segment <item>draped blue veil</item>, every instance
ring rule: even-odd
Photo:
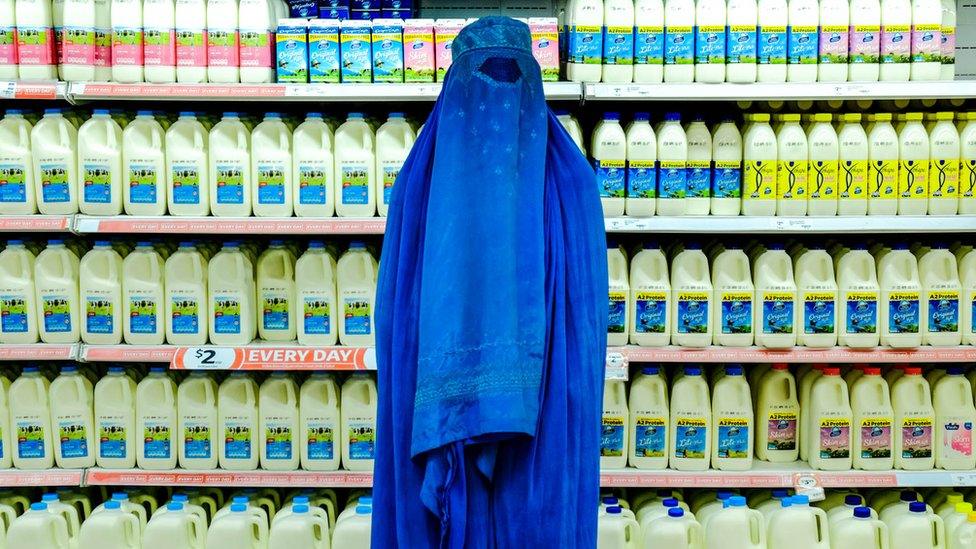
[[[440,96],[394,186],[380,266],[376,308],[379,409],[374,483],[372,544],[374,548],[514,548],[546,543],[561,548],[595,546],[599,480],[599,444],[607,318],[607,271],[602,211],[591,167],[545,103],[539,67],[531,54],[528,26],[511,19],[489,16],[465,28],[453,42],[453,59]]]

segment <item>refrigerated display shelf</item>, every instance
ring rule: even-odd
[[[0,361],[45,360],[76,360],[79,356],[79,344],[52,344],[37,343],[33,344],[0,344]]]
[[[182,486],[253,487],[334,487],[339,488],[368,487],[372,485],[372,472],[336,471],[325,472],[307,471],[243,471],[211,470],[207,471],[189,470],[154,471],[133,469],[127,470],[112,470],[94,468],[86,470],[85,481],[86,485],[177,487]]]
[[[720,347],[690,348],[669,346],[665,347],[650,347],[627,346],[609,348],[610,353],[620,353],[628,362],[711,363],[750,363],[769,362],[792,363],[935,363],[976,362],[976,346],[938,347],[922,347],[911,349],[895,349],[883,347],[868,349],[854,349],[843,347],[816,349],[800,347],[778,350],[755,347]]]
[[[0,488],[37,487],[49,487],[82,486],[84,483],[85,469],[63,469],[29,470],[7,469],[0,471]]]
[[[277,218],[243,217],[186,217],[164,216],[153,217],[121,216],[102,217],[77,215],[72,225],[74,232],[80,234],[184,234],[246,235],[251,234],[274,235],[373,234],[384,234],[386,219],[381,217],[369,218],[305,218],[299,217]]]
[[[593,83],[584,85],[584,101],[617,100],[661,101],[766,101],[870,99],[879,100],[902,99],[947,99],[976,97],[976,81],[955,80],[951,81],[876,82],[811,83],[765,83],[737,84],[733,83],[705,84],[698,83],[622,84]]]
[[[72,216],[68,215],[0,215],[0,232],[4,233],[47,232],[70,232],[72,227]]]
[[[0,81],[0,99],[33,100],[67,100],[67,93],[68,85],[66,82],[44,81]]]
[[[826,217],[748,217],[744,216],[728,217],[724,216],[648,217],[622,217],[606,218],[605,223],[607,233],[665,233],[686,234],[695,233],[718,234],[803,234],[902,233],[976,233],[976,216],[959,215],[955,216],[848,216]]]

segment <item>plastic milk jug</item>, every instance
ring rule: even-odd
[[[607,249],[609,283],[608,346],[619,346],[626,345],[630,331],[630,317],[627,313],[632,307],[627,268],[627,258],[622,249],[612,246]]]
[[[782,123],[776,135],[778,164],[776,171],[775,191],[776,195],[776,216],[806,216],[808,205],[807,200],[809,147],[806,134],[800,124],[800,114],[784,114],[781,119]]]
[[[376,133],[376,166],[375,170],[377,181],[377,208],[380,216],[386,216],[392,196],[392,188],[417,136],[405,118],[403,113],[393,112],[383,125],[379,127]]]
[[[635,14],[635,37],[634,44],[635,50],[634,83],[659,83],[663,82],[664,40],[664,2],[660,0],[636,0],[634,4]]]
[[[712,321],[715,345],[728,346],[750,346],[754,343],[753,310],[755,294],[749,259],[741,249],[729,248],[718,254],[711,265],[713,293]]]
[[[218,452],[220,468],[234,470],[253,470],[257,468],[259,451],[258,446],[258,386],[250,376],[241,372],[235,372],[221,383],[218,390]]]
[[[826,365],[822,364],[815,364],[805,373],[798,369],[799,387],[800,419],[799,425],[800,436],[800,449],[799,456],[802,461],[808,461],[810,453],[817,450],[812,448],[809,433],[813,430],[812,421],[812,414],[810,408],[810,398],[814,382],[822,376],[822,372]]]
[[[135,383],[122,367],[110,367],[108,373],[100,379],[94,388],[94,418],[96,433],[94,448],[96,464],[100,467],[115,469],[126,469],[135,467],[138,436],[135,430],[136,404],[135,400],[137,388]]]
[[[819,38],[820,12],[818,0],[788,0],[788,38],[787,81],[792,82],[815,82],[817,78],[819,54]]]
[[[94,0],[94,53],[93,57],[94,69],[93,79],[97,81],[108,81],[112,79],[112,65],[111,60],[113,39],[111,17],[111,0]]]
[[[787,80],[787,66],[788,28],[789,12],[786,0],[759,0],[757,7],[757,82],[780,83]]]
[[[898,378],[891,387],[891,398],[895,416],[893,444],[895,469],[914,470],[925,470],[932,469],[934,465],[933,442],[933,425],[935,413],[932,403],[929,384],[921,374],[921,368],[910,367],[904,369],[904,375]]]
[[[838,174],[839,142],[837,134],[831,123],[832,115],[828,113],[819,113],[812,116],[812,125],[808,130],[809,163],[808,180],[808,215],[815,216],[832,216],[837,214],[838,206]]]
[[[848,388],[836,367],[828,367],[823,369],[823,375],[813,382],[810,397],[810,419],[808,423],[811,427],[807,436],[810,443],[809,459],[811,467],[821,470],[849,470],[852,464],[851,447],[852,410],[849,403]]]
[[[15,35],[16,29],[16,2],[12,0],[7,0],[0,5],[0,24],[3,28],[2,35],[4,45],[0,52],[0,74],[4,79],[13,80],[18,79],[18,70],[16,49],[17,45],[17,40]]]
[[[928,133],[922,123],[922,113],[906,113],[904,126],[899,133],[899,156],[900,160],[898,174],[898,215],[926,215],[928,207],[930,142]]]
[[[293,135],[293,164],[292,181],[295,186],[294,195],[295,201],[294,210],[298,217],[331,217],[335,211],[335,166],[333,152],[334,137],[330,126],[324,122],[321,113],[309,113],[305,121],[296,128]]]
[[[292,512],[280,520],[274,520],[270,533],[268,549],[285,549],[294,548],[329,549],[329,520],[320,514],[310,512],[310,507],[306,504],[295,504]],[[369,547],[369,523],[368,518],[371,506],[360,505],[356,507],[357,515],[343,521],[343,529],[336,529],[334,547],[340,547],[339,542],[343,542],[341,546],[353,549]],[[365,523],[358,519],[360,508],[367,519]],[[355,522],[355,532],[348,531],[354,527]]]
[[[225,242],[221,251],[214,256],[208,265],[209,277],[208,287],[209,329],[211,343],[219,345],[245,345],[251,342],[256,334],[255,294],[256,290],[251,262],[236,242]]]
[[[857,348],[871,348],[879,345],[878,316],[878,307],[880,296],[880,289],[876,272],[876,266],[873,256],[862,246],[857,246],[839,258],[837,279],[840,300],[839,345]]]
[[[748,216],[773,216],[776,208],[777,141],[775,133],[769,123],[770,118],[768,114],[751,114],[751,123],[743,138],[743,158],[742,213]],[[793,0],[797,2],[806,0]]]
[[[578,121],[569,111],[561,110],[554,110],[555,113],[560,123],[583,153],[585,156],[586,152],[583,142],[582,130]],[[635,119],[638,113],[635,113]]]
[[[925,504],[921,502],[912,502],[909,506],[909,512],[900,516],[898,520],[893,521],[888,524],[891,545],[891,549],[942,549],[946,547],[944,527],[941,517],[928,512]]]
[[[167,197],[165,192],[166,184],[165,176],[166,170],[164,154],[165,133],[161,125],[154,119],[152,111],[138,111],[136,118],[126,126],[122,134],[123,157],[122,162],[125,188],[123,198],[125,213],[131,215],[157,216],[166,214]]]
[[[629,395],[629,440],[627,444],[630,452],[629,459],[630,466],[640,469],[666,469],[670,452],[668,430],[670,424],[667,385],[656,366],[647,366],[642,371],[642,375],[631,383]]]
[[[111,0],[110,18],[112,30],[112,43],[111,58],[112,80],[117,82],[130,83],[142,82],[144,78],[144,21],[143,2],[139,0]]]
[[[887,549],[889,546],[888,529],[886,524],[878,519],[872,514],[873,510],[868,507],[857,507],[853,510],[852,515],[831,522],[830,531],[833,548],[842,549]]]
[[[143,0],[144,41],[144,63],[145,81],[155,83],[171,83],[176,82],[176,49],[175,18],[175,0]]]
[[[601,469],[621,469],[626,466],[629,453],[629,415],[625,382],[617,380],[608,380],[604,386],[601,438]]]
[[[797,258],[794,265],[797,288],[798,307],[802,309],[797,315],[802,327],[797,331],[797,341],[800,346],[824,348],[837,345],[838,323],[838,286],[835,280],[833,260],[825,250],[813,248],[801,253]]]
[[[62,367],[62,373],[50,385],[49,394],[51,409],[52,429],[56,427],[58,440],[55,444],[55,455],[57,466],[61,468],[78,468],[91,467],[95,465],[93,411],[93,387],[89,380],[77,372],[77,367]]]
[[[31,547],[39,549],[69,549],[71,545],[66,522],[63,516],[50,512],[46,502],[32,503],[29,511],[17,518],[11,525],[6,534],[6,543],[11,547]],[[97,546],[104,547],[104,543]]]
[[[959,299],[961,287],[956,258],[944,245],[938,245],[919,259],[918,268],[924,293],[921,303],[921,316],[927,319],[927,330],[922,333],[922,341],[923,345],[944,346],[957,345],[961,343],[961,333],[959,325]]]
[[[341,345],[372,345],[375,337],[373,318],[376,280],[378,266],[375,260],[362,242],[355,241],[350,243],[349,250],[340,257],[337,267],[337,291],[338,305],[341,309],[337,310],[339,337]]]
[[[81,193],[79,206],[81,213],[92,215],[119,215],[122,211],[122,146],[123,140],[122,129],[112,118],[107,109],[96,109],[92,117],[85,122],[78,130],[78,169],[80,176]]]
[[[726,37],[726,7],[725,2],[718,0],[698,0],[695,5],[695,82],[714,83],[724,82],[726,78],[726,46],[728,41]]]
[[[275,9],[276,0],[242,0],[238,2],[239,44],[240,82],[245,83],[269,83],[275,81],[275,71],[273,62],[275,47],[275,34],[278,18]]]
[[[40,0],[15,0],[15,18],[17,28],[15,34],[19,78],[23,80],[57,80],[58,76],[55,52],[55,35],[53,27],[52,3]]]
[[[868,166],[868,138],[862,125],[860,113],[848,113],[839,115],[841,125],[838,132],[839,147],[838,194],[838,215],[866,215],[868,208],[868,190],[867,186]]]
[[[773,462],[794,462],[798,454],[798,435],[801,434],[798,428],[799,408],[795,379],[785,364],[774,364],[770,371],[761,378],[756,405],[757,421],[756,457],[762,460]]]
[[[603,2],[596,0],[575,0],[567,7],[568,15],[568,45],[567,74],[570,80],[576,82],[599,82],[602,74],[601,65],[603,49],[603,40],[602,29],[604,22],[604,9]]]
[[[976,252],[970,250],[959,260],[959,269],[962,292],[960,329],[962,333],[962,344],[971,345],[976,343],[976,317],[973,313],[972,305],[976,300]]]
[[[167,193],[166,197],[169,214],[176,216],[206,216],[210,214],[210,194],[208,154],[209,137],[206,128],[200,123],[192,112],[181,112],[178,119],[169,127],[165,134],[166,163],[165,174]]]
[[[746,470],[752,467],[752,461],[755,431],[754,414],[749,386],[744,377],[742,367],[737,365],[725,366],[725,375],[714,384],[712,403],[713,412],[712,447],[712,467],[721,470]]]
[[[893,410],[889,394],[889,388],[878,367],[865,367],[863,375],[854,382],[850,389],[850,396],[853,415],[852,436],[853,465],[856,470],[890,470],[893,464],[892,443],[892,432]]]
[[[967,121],[960,131],[961,171],[960,175],[959,206],[959,214],[971,214],[976,213],[976,179],[976,117],[970,115],[965,117]]]
[[[94,513],[83,522],[79,531],[78,544],[78,549],[137,549],[141,547],[141,540],[142,528],[138,517],[121,509],[121,501],[106,501],[102,511]]]
[[[36,366],[25,366],[21,375],[11,384],[9,392],[10,427],[17,439],[12,458],[14,467],[18,469],[50,469],[54,464],[54,450],[52,442],[51,419],[48,397],[49,383]]]
[[[764,520],[761,512],[747,508],[745,497],[741,496],[731,496],[727,501],[725,508],[718,511],[704,524],[705,549],[761,549],[767,546],[764,528]]]
[[[713,167],[710,211],[712,215],[738,216],[741,210],[742,180],[742,137],[735,123],[730,119],[725,119],[717,127],[712,136],[712,155]]]
[[[680,122],[680,113],[668,112],[665,116],[664,123],[658,127],[657,136],[658,158],[659,163],[657,204],[656,209],[658,215],[677,216],[688,214],[688,141],[686,133]]]
[[[848,76],[849,34],[850,30],[849,3],[845,0],[820,0],[820,23],[818,81],[829,82],[846,81]]]
[[[289,342],[294,340],[296,335],[296,308],[295,258],[281,240],[272,240],[269,248],[262,253],[257,262],[258,322],[258,335],[262,340],[269,341]]]
[[[664,82],[689,83],[693,81],[695,73],[695,41],[694,30],[696,22],[695,3],[691,0],[664,0]]]
[[[79,316],[81,309],[79,302],[79,258],[65,246],[62,240],[49,240],[46,248],[39,253],[34,264],[34,278],[39,336],[43,343],[73,343],[78,341],[80,326]]]
[[[670,466],[678,470],[699,471],[708,469],[712,452],[711,447],[711,438],[712,418],[708,384],[702,375],[701,368],[686,366],[682,377],[676,380],[672,385],[669,432],[671,452]]]
[[[215,469],[218,463],[217,444],[218,417],[217,406],[217,383],[204,372],[194,372],[180,383],[177,394],[178,408],[178,453],[180,467],[187,469]]]
[[[62,109],[45,109],[43,118],[31,129],[31,151],[33,159],[32,165],[38,210],[41,214],[52,215],[64,215],[78,213],[78,164],[76,160],[77,142],[77,130],[68,119],[63,116]]]
[[[122,316],[123,312],[122,293],[123,261],[120,255],[113,249],[108,241],[96,241],[94,247],[81,259],[79,273],[80,298],[85,317],[81,327],[81,338],[86,344],[119,344],[122,339]]]
[[[967,547],[972,545],[976,540],[976,513],[969,512],[966,516],[966,520],[953,529],[950,534],[948,527],[946,530],[948,541],[947,547]]]
[[[756,304],[754,308],[754,320],[756,345],[769,348],[788,348],[796,345],[797,337],[796,325],[798,316],[796,308],[797,289],[793,272],[792,261],[781,245],[774,245],[756,258],[754,265],[754,273],[756,285]]]
[[[881,0],[881,48],[880,81],[909,81],[911,63],[912,25],[912,5],[910,0]]]
[[[911,51],[912,58],[910,80],[938,80],[941,76],[941,48],[942,6],[940,0],[912,0],[912,16]]]
[[[946,0],[942,0],[941,43],[941,61],[940,80],[954,80],[955,74],[956,36],[957,14],[956,3]]]
[[[297,445],[299,429],[298,388],[288,374],[281,372],[275,372],[261,384],[259,395],[259,406],[260,422],[259,435],[262,442],[260,449],[260,463],[262,468],[268,470],[294,470],[298,468],[300,456]]]
[[[920,503],[922,499],[922,495],[913,490],[903,490],[897,493],[892,493],[888,496],[892,498],[897,495],[898,499],[886,504],[879,502],[874,504],[880,509],[879,518],[888,525],[890,530],[893,523],[899,519],[909,514],[911,503]],[[926,504],[926,512],[934,514],[934,510]],[[880,498],[880,496],[875,496],[875,498]]]
[[[727,15],[728,34],[727,39],[727,81],[735,83],[752,83],[757,81],[758,27],[758,5],[756,0],[730,0],[728,4]]]
[[[655,520],[650,528],[645,528],[643,538],[645,547],[673,547],[679,549],[696,549],[702,547],[703,537],[701,526],[690,514],[680,507],[668,508],[666,516]]]
[[[207,28],[205,36],[207,41],[207,76],[210,83],[234,83],[240,81],[240,62],[239,3],[235,0],[207,0]]]
[[[12,464],[12,452],[14,441],[13,434],[11,431],[10,409],[8,405],[9,401],[9,391],[11,384],[10,380],[5,376],[0,378],[0,405],[4,406],[0,414],[0,425],[6,425],[7,427],[0,435],[0,451],[2,451],[2,455],[0,455],[0,466],[10,468]],[[0,515],[10,508],[2,506],[5,502],[0,502]]]
[[[207,0],[178,0],[175,5],[176,59],[176,81],[182,83],[199,83],[207,81],[207,36],[206,32],[207,12]]]
[[[164,305],[166,294],[164,280],[164,262],[158,253],[153,248],[151,242],[140,242],[135,249],[127,255],[122,264],[122,298],[123,304],[122,319],[124,340],[129,344],[158,345],[163,343],[165,326]]]
[[[640,526],[634,518],[623,513],[623,509],[618,506],[607,507],[606,513],[601,515],[598,520],[597,549],[636,549],[640,547],[641,533]]]
[[[150,368],[150,374],[138,383],[136,390],[136,408],[137,460],[138,467],[144,469],[174,469],[177,463],[177,441],[173,439],[177,434],[177,386],[167,375],[164,368]]]
[[[848,81],[856,81],[873,82],[879,79],[879,68],[881,41],[881,4],[879,0],[853,0],[849,6],[850,23]]]
[[[267,547],[268,533],[268,523],[259,516],[248,512],[248,505],[244,503],[233,503],[230,508],[230,512],[214,519],[210,525],[207,535],[207,548],[216,548],[230,546],[243,548],[258,549]]]
[[[311,241],[307,250],[298,260],[295,267],[295,310],[297,338],[299,343],[305,345],[335,345],[337,337],[336,262],[322,241]]]
[[[25,247],[22,240],[11,240],[0,254],[0,342],[7,344],[32,344],[38,341],[38,310],[34,281],[35,255]]]
[[[712,137],[701,116],[697,116],[686,128],[687,154],[686,172],[687,185],[685,203],[685,215],[708,215],[710,208],[711,179],[712,173],[711,167]]]
[[[148,523],[143,534],[142,549],[202,549],[206,548],[207,527],[205,519],[194,513],[187,512],[181,502],[173,501],[166,505],[167,512],[154,514]]]
[[[930,165],[928,197],[928,214],[933,215],[956,215],[959,206],[960,164],[959,158],[961,153],[959,132],[953,122],[954,112],[938,112],[936,116],[936,122],[929,135],[930,145],[929,161]]]
[[[337,436],[340,425],[339,390],[331,375],[317,372],[303,383],[300,394],[300,431],[306,437],[301,441],[300,452],[301,467],[305,470],[333,471],[338,469],[340,460],[340,451]]]
[[[973,452],[973,426],[976,421],[976,409],[973,404],[973,393],[972,388],[961,367],[951,365],[947,370],[947,375],[938,380],[933,387],[933,401],[935,405],[936,421],[934,446],[936,450],[935,459],[935,467],[942,469],[956,470],[973,469],[976,465],[976,456]]]
[[[891,113],[879,113],[872,115],[871,124],[868,140],[868,189],[869,193],[868,210],[868,215],[893,215],[897,213],[898,207],[899,145],[898,135],[891,123],[892,117]]]
[[[31,131],[33,126],[24,116],[22,110],[8,110],[0,123],[0,214],[9,215],[21,215],[37,213],[37,196],[31,150]]]
[[[634,38],[635,17],[634,4],[631,0],[606,0],[604,1],[602,82],[611,83],[629,83],[633,81]]]
[[[370,217],[376,214],[376,199],[377,177],[375,169],[374,138],[373,132],[361,113],[350,113],[346,121],[335,131],[335,177],[337,196],[336,211],[337,215],[351,217]]]
[[[604,217],[617,217],[623,215],[625,208],[625,198],[626,190],[625,186],[627,143],[626,135],[619,122],[619,113],[609,112],[604,114],[602,119],[595,127],[591,141],[591,151],[596,178],[597,187],[600,193]],[[665,171],[662,167],[662,176]]]
[[[253,179],[252,193],[253,215],[261,217],[291,217],[293,210],[292,158],[291,154],[292,138],[291,131],[282,120],[280,113],[270,112],[265,114],[264,120],[254,128],[251,137],[251,171]]]
[[[375,438],[377,397],[375,381],[367,375],[355,372],[341,387],[341,425],[342,465],[344,469],[355,471],[371,471],[375,454]]]
[[[696,244],[688,244],[686,248],[673,258],[671,276],[671,340],[672,344],[685,347],[704,347],[710,345],[713,340],[713,329],[709,307],[716,305],[712,303],[713,289],[709,274],[709,267],[707,257]]]
[[[246,217],[251,215],[252,194],[251,133],[241,121],[236,112],[225,112],[220,122],[214,125],[209,134],[209,158],[210,208],[213,215]]]
[[[201,345],[207,343],[209,310],[208,289],[208,264],[203,255],[194,246],[192,242],[181,242],[179,247],[166,261],[164,265],[165,293],[163,298],[166,339],[169,344],[184,345]]]
[[[649,123],[649,114],[645,112],[639,112],[634,114],[634,120],[627,129],[626,134],[627,186],[627,197],[625,206],[626,214],[630,216],[653,216],[656,210],[657,172],[656,160],[657,156],[657,140],[654,131]]]
[[[909,348],[921,346],[923,332],[927,332],[927,319],[921,315],[920,302],[922,290],[917,260],[905,244],[898,244],[878,261],[878,270],[880,286],[880,304],[879,308],[881,344],[897,348]]]

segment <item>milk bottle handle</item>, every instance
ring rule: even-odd
[[[245,395],[248,402],[252,402],[257,403],[257,395],[255,389],[251,383],[248,382],[244,384],[245,390]]]
[[[123,528],[126,545],[132,549],[138,549],[141,545],[141,525],[140,520],[136,515],[126,512],[123,515],[124,524]]]
[[[291,151],[291,144],[289,138],[289,134],[286,128],[278,133],[279,143],[279,149]]]
[[[887,524],[880,520],[876,519],[873,521],[876,529],[876,536],[879,541],[880,539],[879,549],[889,549],[890,545]]]
[[[167,401],[176,402],[176,394],[173,384],[168,382],[168,378],[165,380],[161,380],[164,390]]]
[[[765,544],[764,518],[761,512],[753,509],[749,509],[748,514],[750,525],[751,536],[754,544],[758,546],[765,546]]]
[[[216,395],[212,383],[204,383],[205,398],[208,402],[212,402],[216,403],[217,401]]]
[[[944,523],[942,517],[936,514],[928,515],[933,523],[935,531],[935,538],[936,542],[933,546],[937,547],[945,547],[946,545]]]
[[[203,132],[202,131],[193,131],[193,140],[194,148],[200,151],[206,151],[207,141]],[[199,128],[194,129],[199,130]]]
[[[252,531],[257,535],[252,540],[254,549],[258,549],[263,546],[261,542],[263,540],[267,540],[269,536],[269,529],[268,522],[260,517],[252,514],[249,518],[252,525]]]
[[[297,402],[297,396],[295,388],[292,383],[286,383],[285,386],[287,399],[290,406],[294,406]],[[269,504],[269,511],[271,506]]]
[[[29,147],[30,141],[30,133],[28,130],[26,125],[19,125],[18,130],[20,144],[27,144]]]
[[[810,506],[814,511],[814,515],[817,522],[818,543],[824,544],[825,543],[829,544],[829,540],[826,539],[827,533],[829,529],[826,513],[823,509]]]
[[[702,525],[695,520],[691,520],[687,529],[688,537],[688,547],[691,549],[700,549],[703,545]]]
[[[198,281],[202,280],[206,280],[207,275],[206,270],[203,265],[203,258],[199,255],[192,255],[192,262],[194,279]]]
[[[248,134],[245,128],[240,128],[237,134],[237,147],[239,150],[246,151],[249,153]]]
[[[70,123],[66,120],[62,119],[58,125],[59,136],[60,146],[72,148],[71,140],[67,125]]]
[[[196,549],[202,549],[206,546],[205,538],[207,531],[206,521],[200,516],[194,513],[187,514],[188,520],[187,524],[192,547]]]

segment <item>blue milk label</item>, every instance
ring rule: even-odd
[[[706,459],[707,431],[706,421],[702,418],[692,417],[678,417],[675,422],[675,441],[674,456],[678,458],[697,459]]]
[[[88,295],[85,300],[85,310],[86,314],[85,329],[87,332],[97,334],[112,334],[114,327],[113,313],[114,305],[111,300],[95,295]]]
[[[346,335],[369,335],[371,332],[371,303],[368,297],[346,295],[343,300],[343,304],[344,326]]]
[[[215,333],[224,334],[239,334],[241,330],[241,301],[239,296],[235,293],[231,294],[214,294],[212,304],[213,308],[214,328]]]
[[[256,175],[256,182],[258,189],[257,204],[285,204],[285,197],[286,171],[292,168],[279,161],[260,161],[256,163],[257,172]]]
[[[384,160],[382,163],[382,172],[380,175],[382,178],[382,200],[384,205],[389,205],[391,202],[393,187],[398,177],[403,165],[403,161],[399,160]]]
[[[157,202],[157,195],[159,187],[158,180],[158,173],[154,163],[134,161],[130,163],[127,171],[128,179],[129,202],[136,204],[151,204]]]
[[[742,417],[722,417],[717,421],[718,435],[716,453],[717,457],[738,459],[751,458],[751,454],[749,446],[749,419]]]
[[[57,333],[70,332],[72,329],[71,323],[70,306],[69,296],[60,294],[50,294],[41,296],[44,327],[45,331]]]
[[[803,329],[805,334],[832,334],[835,330],[835,312],[836,308],[835,295],[831,292],[806,292],[803,296]]]
[[[764,64],[785,65],[787,62],[787,48],[788,42],[786,26],[763,26],[758,28],[757,60],[759,64]]]
[[[173,200],[174,204],[186,204],[191,205],[200,203],[200,170],[199,163],[195,160],[172,160],[171,165],[171,171]]]
[[[608,333],[625,333],[626,311],[626,292],[609,291]]]
[[[736,63],[753,64],[757,62],[757,27],[753,25],[732,25],[728,27],[727,38],[727,59],[730,64]]]
[[[158,324],[159,312],[155,298],[151,295],[129,294],[129,316],[130,332],[137,334],[155,334],[159,328]]]
[[[721,333],[726,334],[751,334],[753,330],[752,324],[753,314],[752,304],[753,294],[750,292],[743,292],[732,291],[721,293]]]
[[[920,297],[918,292],[910,291],[896,291],[889,294],[888,321],[888,333],[892,334],[909,333],[919,333],[920,317]]]
[[[243,418],[231,416],[226,418],[224,422],[224,457],[228,459],[250,459],[252,454],[252,436],[256,435],[252,431],[252,424],[247,418]]]
[[[265,427],[265,454],[268,460],[292,460],[294,435],[291,422],[287,420],[272,417],[267,420]]]
[[[762,306],[762,328],[764,334],[773,334],[792,333],[794,329],[794,298],[793,293],[769,291],[763,293]]]
[[[724,64],[726,61],[726,26],[706,26],[704,25],[695,27],[696,31],[695,36],[695,64]]]
[[[303,299],[303,329],[306,334],[327,334],[331,333],[331,319],[330,302],[323,296],[306,295]]]
[[[10,163],[0,160],[0,203],[25,203],[27,198],[26,193],[26,168],[23,164],[14,162]]]
[[[576,64],[591,64],[598,65],[602,64],[603,42],[602,26],[590,26],[577,25],[570,27],[568,43],[568,62]]]
[[[190,458],[209,459],[212,454],[212,434],[209,422],[204,419],[189,417],[184,420],[183,437],[183,450],[185,458]]]
[[[928,297],[929,305],[928,309],[929,323],[929,332],[931,333],[959,331],[959,295],[958,291],[951,290],[949,291],[930,291]]]
[[[653,458],[662,458],[666,457],[667,432],[667,423],[663,417],[653,416],[641,416],[639,415],[635,417],[635,423],[634,427],[635,431],[635,446],[634,450],[636,457]]]
[[[66,418],[58,422],[58,437],[61,455],[62,459],[73,458],[83,458],[89,456],[89,449],[87,443],[87,430],[85,425],[81,418]]]
[[[339,22],[334,20],[319,19],[309,26],[308,35],[308,50],[309,80],[313,83],[340,83],[340,65]]]
[[[634,49],[634,60],[635,64],[640,64],[659,65],[664,63],[664,30],[663,26],[639,26],[635,28]]]
[[[355,82],[360,83],[372,83],[371,31],[367,21],[367,26],[353,26],[349,27],[343,26],[340,30],[341,81],[345,83]]]
[[[788,49],[788,64],[816,64],[818,60],[818,26],[789,26],[788,31],[789,42]]]
[[[375,425],[373,421],[366,419],[354,419],[348,420],[348,433],[347,431],[350,458],[354,460],[371,460],[375,458]]]
[[[335,454],[334,446],[336,428],[333,421],[326,419],[320,419],[316,418],[307,420],[307,451],[309,459],[314,460],[330,460],[334,458]]]
[[[711,169],[710,162],[706,160],[688,160],[686,169],[687,175],[687,187],[686,196],[690,198],[707,198],[711,196]]]
[[[742,189],[742,170],[740,161],[725,161],[717,160],[713,162],[712,187],[712,196],[716,198],[741,198]]]
[[[340,175],[341,201],[344,204],[352,204],[359,205],[368,203],[369,177],[369,168],[366,164],[351,162],[343,162],[341,165]]]
[[[173,428],[169,419],[151,417],[146,419],[143,434],[143,453],[146,458],[153,459],[168,459],[171,457]]]
[[[44,437],[44,429],[47,428],[46,421],[42,422],[41,418],[29,416],[27,417],[19,418],[15,421],[17,440],[17,454],[20,459],[43,458],[46,456],[46,451]]]
[[[0,332],[7,334],[18,333],[26,333],[28,330],[28,316],[27,303],[24,295],[20,294],[5,294],[0,296]]]
[[[62,203],[70,201],[69,180],[69,169],[65,163],[57,162],[42,162],[39,164],[40,172],[40,178],[42,197],[42,201],[46,203]]]
[[[685,198],[688,191],[688,176],[686,162],[682,161],[659,161],[658,186],[658,198]]]
[[[276,69],[278,82],[286,82],[307,83],[309,79],[309,68],[308,63],[309,55],[307,29],[304,21],[290,21],[294,24],[280,24],[275,35],[276,53]]]
[[[97,426],[99,439],[98,450],[99,457],[104,458],[123,458],[127,457],[127,441],[126,424],[123,418],[117,417],[101,418]]]
[[[869,292],[848,292],[845,299],[846,303],[846,329],[848,333],[876,333],[877,329],[878,311],[877,312],[878,298],[877,293]]]
[[[624,160],[609,160],[605,159],[599,160],[594,159],[593,163],[598,187],[601,197],[610,197],[623,198],[625,195],[625,179],[626,173]]]
[[[216,200],[218,204],[244,204],[244,194],[243,185],[245,168],[242,162],[238,161],[219,161],[215,163],[216,183]]]
[[[667,314],[667,293],[663,291],[635,291],[635,309],[634,330],[638,333],[665,333]]]
[[[109,165],[104,163],[85,161],[83,164],[82,176],[83,194],[83,201],[89,203],[111,203],[111,171]]]
[[[623,451],[625,432],[625,418],[619,416],[604,414],[602,418],[601,438],[600,453],[601,457],[620,457],[624,455]]]
[[[199,304],[196,298],[192,296],[188,296],[172,295],[170,304],[171,326],[174,334],[195,334],[199,333],[200,326],[199,311]]]
[[[655,198],[657,189],[657,171],[656,162],[652,160],[632,160],[627,162],[627,197],[632,198]]]
[[[262,292],[260,305],[261,307],[261,317],[262,327],[266,330],[289,330],[289,301],[287,293],[284,291],[271,289]]]
[[[401,24],[394,22],[384,23],[374,22],[372,29],[372,50],[373,74],[374,82],[387,82],[400,83],[404,82],[404,65],[403,30]]]
[[[664,63],[667,65],[690,65],[694,64],[695,58],[695,40],[692,26],[670,26],[665,29]]]
[[[326,185],[328,185],[329,175],[329,170],[325,165],[325,163],[317,160],[301,160],[297,162],[298,166],[298,198],[299,204],[306,205],[323,205],[327,204],[327,196]]]
[[[610,65],[633,65],[634,55],[634,40],[633,27],[625,27],[609,26],[604,28],[603,53],[603,64]]]
[[[683,291],[678,293],[677,300],[677,329],[679,333],[706,333],[708,329],[709,302],[710,296],[708,292],[687,292]]]

